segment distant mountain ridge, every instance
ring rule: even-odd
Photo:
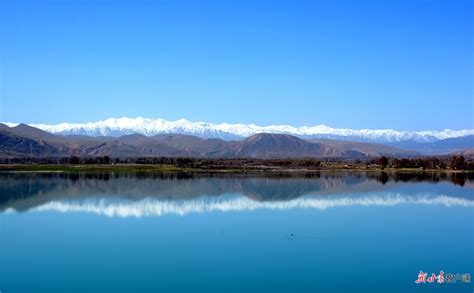
[[[402,148],[416,151],[426,155],[433,155],[446,154],[450,153],[459,152],[470,148],[474,148],[474,135],[468,135],[460,137],[452,138],[448,138],[443,140],[439,140],[434,142],[424,143],[417,142],[412,140],[406,141],[388,143],[389,145]]]
[[[203,138],[217,138],[225,140],[240,140],[259,133],[287,134],[305,139],[320,138],[387,143],[392,142],[410,141],[421,142],[433,142],[443,139],[474,135],[474,129],[433,131],[398,131],[390,129],[379,130],[363,129],[358,130],[338,128],[333,128],[323,125],[295,127],[288,125],[280,125],[260,126],[252,124],[232,124],[224,123],[218,124],[202,122],[193,122],[183,119],[175,121],[169,121],[162,119],[130,118],[111,118],[103,121],[84,123],[63,123],[54,125],[40,124],[30,124],[30,126],[41,129],[50,133],[64,135],[84,135],[97,137],[104,136],[120,137],[125,135],[140,134],[147,136],[153,136],[161,134],[181,134],[197,136]],[[9,126],[16,126],[16,123],[4,123]]]
[[[325,157],[342,158],[359,158],[384,155],[402,157],[418,155],[418,153],[391,146],[368,143],[352,143],[329,140],[323,142],[305,140],[291,135],[262,133],[253,135],[243,140],[237,141],[229,141],[213,138],[202,138],[194,136],[178,134],[164,134],[153,136],[134,134],[117,137],[95,137],[72,135],[73,136],[57,135],[23,124],[12,127],[0,124],[0,157],[6,158],[25,157],[41,157],[84,156],[92,157],[105,156],[124,158],[131,157],[191,157],[214,158],[321,158]]]

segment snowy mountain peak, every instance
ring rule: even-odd
[[[119,136],[131,134],[140,134],[148,136],[170,133],[195,135],[203,138],[240,139],[259,133],[273,133],[288,134],[304,138],[324,138],[345,139],[365,141],[389,142],[411,140],[426,142],[470,135],[474,135],[474,129],[456,130],[447,129],[440,131],[398,131],[390,129],[377,130],[367,129],[361,129],[357,130],[340,128],[332,128],[323,124],[312,126],[295,127],[288,125],[278,125],[260,126],[253,124],[234,124],[224,123],[218,124],[203,122],[192,122],[185,119],[180,119],[176,121],[169,121],[162,119],[152,119],[140,117],[134,118],[123,117],[119,118],[110,118],[102,121],[82,123],[63,123],[54,125],[40,124],[28,124],[54,134],[69,135],[110,136]],[[11,127],[19,124],[6,122],[5,124]]]

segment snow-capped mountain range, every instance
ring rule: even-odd
[[[288,134],[303,138],[329,138],[361,141],[392,142],[411,140],[421,142],[431,142],[443,139],[474,135],[474,129],[454,130],[447,129],[440,131],[398,131],[390,129],[375,130],[369,129],[361,129],[357,130],[341,128],[333,128],[323,125],[295,127],[288,125],[280,125],[260,126],[252,124],[232,124],[224,123],[218,124],[203,122],[192,122],[185,119],[174,121],[168,121],[163,119],[131,118],[125,117],[121,118],[112,118],[102,121],[83,123],[63,123],[54,125],[42,124],[29,124],[29,125],[54,134],[67,135],[110,136],[115,137],[132,134],[141,134],[147,136],[172,133],[193,135],[205,138],[218,138],[228,140],[241,139],[259,133],[269,133]],[[11,127],[19,124],[7,122],[5,124]]]

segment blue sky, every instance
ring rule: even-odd
[[[224,1],[21,1],[0,0],[0,121],[35,123],[83,122],[126,116],[215,122],[306,125],[325,124],[335,127],[360,128],[391,128],[402,130],[474,128],[473,65],[473,1],[375,1],[300,1]]]

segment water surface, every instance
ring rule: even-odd
[[[139,173],[101,173],[79,174],[55,173],[0,173],[0,292],[103,291],[255,291],[286,292],[304,291],[365,292],[416,292],[420,291],[473,292],[473,283],[414,284],[420,270],[430,273],[474,273],[474,178],[460,174],[427,173],[409,174],[343,172],[284,176],[167,174]]]

